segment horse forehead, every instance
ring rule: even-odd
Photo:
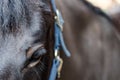
[[[39,0],[29,0],[30,3],[40,5],[41,3],[41,1]]]
[[[37,3],[41,2],[39,1],[41,0],[30,0],[30,2]]]
[[[25,49],[30,46],[33,41],[34,38],[29,34],[27,33],[23,34],[20,34],[16,36],[12,35],[8,35],[3,37],[5,38],[1,37],[0,38],[0,45],[3,45],[1,46],[0,47],[0,56],[3,52],[5,55],[6,51],[10,53],[10,54],[13,53],[14,53],[20,50],[21,48],[22,50]]]

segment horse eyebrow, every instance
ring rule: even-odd
[[[32,37],[34,37],[34,41],[32,42],[33,46],[35,44],[42,44],[40,43],[45,44],[46,42],[45,43],[46,39],[45,41],[46,37],[46,30],[44,28],[41,30],[35,31],[37,32],[33,34]]]

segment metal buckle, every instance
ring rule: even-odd
[[[63,65],[63,59],[59,57],[58,58],[58,59],[60,63],[58,69],[58,73],[57,77],[60,78],[61,76],[61,72]]]
[[[59,65],[57,71],[57,78],[60,78],[61,74],[61,72],[63,64],[63,60],[60,56],[59,54],[59,50],[55,50],[55,54],[54,54],[56,59],[59,61]]]
[[[60,27],[61,31],[63,31],[63,27],[64,21],[62,16],[59,10],[57,8],[56,13],[55,19],[58,26]]]

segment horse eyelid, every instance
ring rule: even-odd
[[[35,52],[39,50],[44,49],[44,45],[42,44],[38,44],[40,45],[36,45],[27,49],[26,52],[27,50],[26,54],[27,58],[31,58]]]

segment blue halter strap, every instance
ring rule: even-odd
[[[63,33],[62,35],[64,21],[61,14],[58,9],[57,9],[55,4],[55,0],[51,0],[52,5],[54,13],[55,13],[55,21],[54,25],[55,35],[54,33],[55,39],[54,50],[54,54],[55,58],[53,59],[52,68],[50,73],[49,80],[56,80],[56,78],[60,78],[60,74],[62,67],[63,61],[61,57],[60,58],[59,50],[62,48],[64,52],[67,57],[70,57],[71,55],[69,51],[66,47],[65,42],[64,44]]]

